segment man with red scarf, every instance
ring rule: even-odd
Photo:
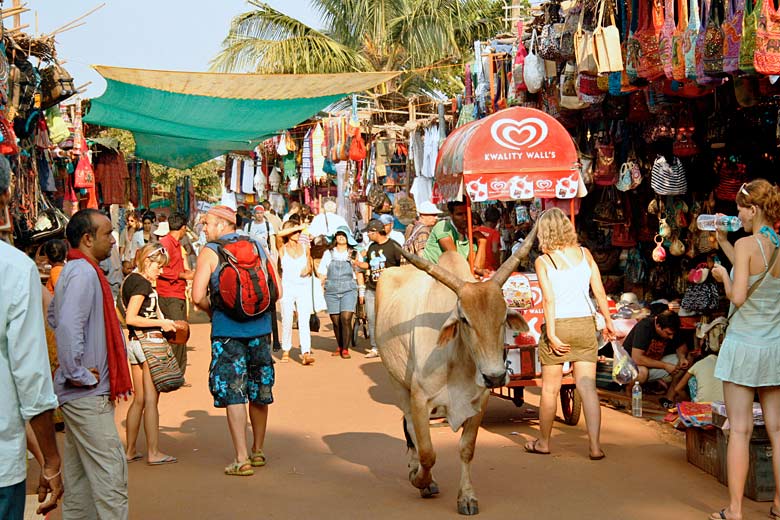
[[[114,399],[128,396],[132,390],[123,335],[115,312],[110,284],[97,264],[110,256],[115,241],[110,220],[104,214],[87,208],[74,214],[65,231],[71,248],[67,263],[61,273],[49,311],[49,322],[56,334],[59,367],[55,373],[54,384],[66,425],[63,461],[63,469],[66,485],[62,516],[64,520],[89,518],[126,519],[128,515],[127,470],[123,447],[114,422]]]

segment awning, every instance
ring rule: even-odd
[[[464,186],[472,201],[531,199],[535,197],[569,199],[577,196],[580,179],[576,147],[567,130],[554,118],[539,110],[521,107],[516,107],[503,110],[483,119],[471,122],[457,129],[446,139],[439,152],[435,173],[434,198],[441,201],[457,200],[461,198]]]
[[[84,121],[93,124],[130,130],[136,139],[135,156],[174,168],[187,168],[234,150],[251,150],[263,140],[285,129],[290,128],[315,115],[325,107],[351,93],[368,90],[397,76],[398,72],[292,75],[233,74],[165,71],[94,66],[108,83],[106,93],[93,100]]]

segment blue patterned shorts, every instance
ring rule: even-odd
[[[220,408],[230,405],[248,403],[266,405],[273,403],[272,389],[275,377],[270,345],[270,334],[256,338],[241,339],[212,337],[212,358],[209,371],[209,387],[214,399],[214,406]]]

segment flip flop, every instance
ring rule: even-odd
[[[131,463],[142,459],[144,455],[138,454],[131,458],[127,458],[126,461],[127,463]]]
[[[780,520],[780,514],[775,511],[773,506],[774,505],[770,506],[769,515],[770,518],[774,520]]]
[[[172,456],[167,456],[157,461],[151,461],[147,463],[150,466],[165,465],[163,464],[175,463],[177,462],[177,458]]]
[[[727,518],[725,514],[725,509],[723,509],[717,513],[714,513],[708,517],[711,520],[727,520]]]
[[[589,459],[593,461],[601,460],[605,458],[606,456],[604,452],[603,452],[599,455],[595,455],[597,456],[591,455],[589,453]]]
[[[537,440],[533,440],[535,441],[527,443],[524,446],[524,450],[528,453],[542,455],[549,455],[551,451],[542,451],[538,449],[537,450],[536,443],[537,445]]]

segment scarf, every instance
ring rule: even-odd
[[[98,265],[77,249],[70,249],[68,253],[68,260],[86,260],[95,270],[101,285],[105,328],[110,385],[110,400],[114,400],[119,396],[126,398],[132,391],[132,384],[127,362],[127,355],[122,332],[113,305],[113,297],[110,285],[106,277]]]

